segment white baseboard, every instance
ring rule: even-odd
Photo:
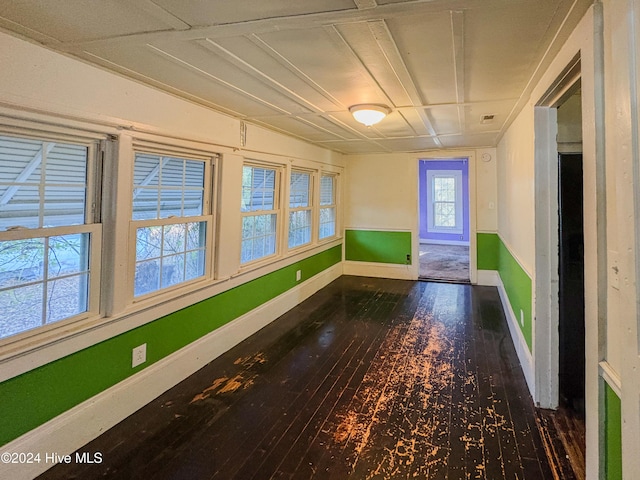
[[[530,351],[523,334],[519,326],[518,320],[511,306],[505,289],[501,279],[498,274],[499,285],[497,285],[501,301],[513,342],[532,398],[536,398],[535,393],[535,375],[533,357]]]
[[[409,265],[384,264],[380,263],[349,261],[343,261],[343,274],[348,275],[363,276],[383,278],[409,280],[417,280],[418,276],[417,266]]]
[[[68,455],[92,440],[216,358],[224,353],[342,275],[342,264],[337,264],[283,294],[225,325],[143,370],[82,403],[2,447],[2,452],[31,453],[40,453],[40,463],[24,464],[0,463],[0,478],[10,478],[14,480],[31,479],[39,475],[55,464],[45,462],[46,454]]]
[[[497,271],[493,270],[477,270],[477,280],[476,284],[483,286],[493,286],[498,287],[502,285],[500,277]]]

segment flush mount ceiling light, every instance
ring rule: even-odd
[[[355,120],[367,126],[371,126],[378,123],[387,115],[391,112],[391,109],[385,105],[375,104],[361,104],[348,107]]]

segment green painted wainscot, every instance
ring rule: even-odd
[[[340,262],[342,258],[342,244],[234,288],[130,331],[40,367],[0,384],[0,446],[7,443],[95,395],[111,387],[135,373],[184,347],[207,334],[296,286],[295,274],[297,270],[302,270],[305,280]],[[132,370],[130,362],[131,352],[134,347],[147,342],[147,363]]]
[[[411,263],[411,232],[391,231],[353,230],[347,230],[345,233],[345,259],[349,261],[354,261],[405,265]]]
[[[494,233],[477,233],[477,264],[479,270],[496,270],[499,274],[518,324],[522,332],[530,352],[532,351],[532,280],[505,245],[499,235]]]
[[[610,386],[605,381],[604,384],[604,404],[605,422],[604,457],[605,478],[608,480],[622,480],[622,429],[621,406],[621,400]]]

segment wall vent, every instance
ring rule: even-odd
[[[493,114],[485,114],[481,116],[480,123],[483,124],[491,123],[494,121],[495,115]]]

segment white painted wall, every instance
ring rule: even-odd
[[[475,265],[475,231],[496,232],[498,223],[498,206],[496,184],[497,156],[495,148],[467,150],[438,150],[414,153],[392,154],[365,154],[344,156],[347,167],[347,181],[345,187],[345,229],[352,229],[411,231],[413,241],[413,258],[418,258],[419,241],[418,174],[418,163],[420,159],[433,158],[455,158],[468,157],[470,161],[470,203],[472,215],[470,221],[472,262],[472,272]],[[417,262],[408,274],[403,271],[397,274],[398,278],[417,278],[418,274]],[[358,269],[358,274],[375,274],[376,268],[372,266],[367,270]],[[480,160],[485,152],[492,158],[487,162]],[[387,276],[395,273],[387,271]]]
[[[534,196],[534,146],[533,126],[534,122],[533,105],[527,104],[500,141],[497,148],[497,187],[499,201],[498,218],[498,230],[502,239],[513,255],[528,274],[533,276],[535,261],[535,235],[534,206],[532,200]]]
[[[470,156],[475,157],[477,194],[474,200],[476,204],[477,226],[478,231],[497,231],[497,226],[496,148],[488,148],[465,151],[457,150],[443,150],[406,154],[377,154],[344,156],[348,167],[348,180],[345,190],[345,228],[392,230],[413,230],[418,214],[418,160],[425,158],[456,158]],[[485,152],[491,156],[491,161],[485,162],[479,160]]]
[[[344,156],[348,167],[344,189],[344,229],[396,231],[412,232],[412,259],[419,258],[417,241],[418,199],[417,194],[418,176],[418,162],[412,157],[406,154],[375,154],[371,155],[354,155]],[[416,261],[411,265],[386,265],[363,262],[354,262],[346,261],[344,267],[345,274],[406,279],[418,279],[418,266]]]
[[[499,213],[497,173],[498,163],[496,148],[488,148],[486,149],[477,149],[476,154],[476,227],[478,232],[489,232],[493,233],[498,231],[498,215]],[[490,159],[486,160],[485,154],[489,155]]]
[[[640,322],[638,304],[640,300],[640,178],[640,110],[639,103],[640,68],[638,64],[640,45],[640,1],[608,1],[604,2],[604,51],[606,114],[605,118],[606,130],[607,222],[607,290],[606,345],[601,354],[603,370],[613,373],[613,381],[618,380],[622,404],[622,433],[623,475],[625,479],[640,478],[640,457],[637,452],[640,441]]]
[[[418,164],[413,157],[406,154],[377,154],[373,155],[350,155],[345,157],[348,165],[345,192],[345,229],[391,230],[412,231],[418,216],[417,184],[418,172]]]

